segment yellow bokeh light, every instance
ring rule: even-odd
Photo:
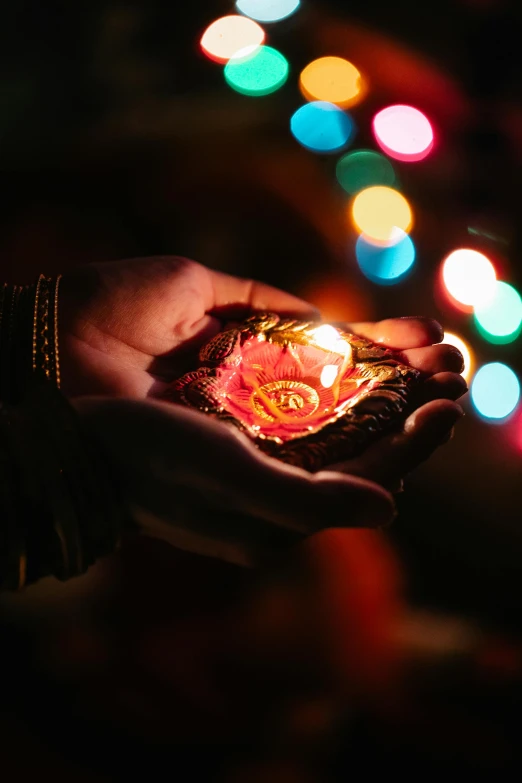
[[[340,57],[329,56],[317,59],[307,65],[301,73],[299,81],[300,91],[307,100],[320,100],[329,102],[343,108],[347,108],[356,104],[363,98],[366,91],[363,77],[357,68],[350,62]]]
[[[383,186],[373,186],[362,191],[354,198],[352,206],[352,217],[355,227],[371,241],[389,243],[395,241],[395,237],[401,232],[407,232],[412,228],[413,219],[411,207],[405,197],[400,193],[392,188]]]
[[[472,351],[466,342],[460,337],[450,332],[445,332],[443,343],[451,345],[457,348],[462,353],[464,360],[464,368],[461,374],[468,384],[473,374],[474,361]]]
[[[263,44],[265,37],[265,33],[262,27],[253,20],[243,16],[235,15],[229,15],[216,20],[204,32],[200,42],[203,52],[211,59],[220,63],[225,63],[240,52],[244,53],[251,52]]]

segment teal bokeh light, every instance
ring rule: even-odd
[[[362,272],[368,279],[377,284],[389,286],[401,282],[410,272],[415,260],[416,252],[413,241],[405,232],[401,232],[401,237],[398,242],[391,245],[385,245],[375,244],[369,241],[361,234],[357,240],[355,251],[358,264]]]
[[[392,164],[383,154],[370,150],[355,150],[340,158],[336,167],[336,176],[339,183],[347,193],[354,195],[367,187],[378,186],[396,186],[396,175]]]
[[[260,97],[274,92],[284,85],[288,77],[289,65],[285,57],[277,50],[268,46],[260,46],[254,51],[247,54],[243,57],[239,56],[232,58],[226,65],[224,69],[224,76],[229,86],[236,91],[252,97]]]
[[[341,150],[349,144],[355,134],[355,127],[353,121],[349,115],[334,104],[324,101],[313,101],[299,108],[292,116],[290,122],[290,130],[298,142],[308,149],[320,153],[329,153]]]
[[[480,334],[488,341],[495,344],[506,344],[514,341],[520,334],[522,330],[522,299],[514,287],[502,281],[496,281],[494,297],[484,304],[475,308],[474,316],[475,324]]]
[[[279,21],[288,17],[298,10],[300,4],[300,0],[237,0],[236,7],[240,13],[257,21],[267,23]]]
[[[503,419],[510,415],[518,404],[520,397],[520,383],[515,373],[506,364],[495,362],[484,365],[478,370],[473,379],[471,387],[471,397],[474,407],[481,416],[488,419]]]

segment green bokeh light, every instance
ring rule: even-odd
[[[474,320],[479,333],[488,341],[494,344],[506,344],[514,341],[520,334],[522,330],[522,299],[514,287],[502,281],[497,281],[493,298],[485,304],[475,309]]]
[[[340,158],[336,167],[336,176],[339,183],[349,194],[354,195],[366,188],[379,185],[386,186],[396,186],[396,177],[393,166],[387,158],[379,153],[371,150],[357,150],[349,153]]]
[[[289,70],[289,64],[285,57],[273,47],[262,46],[244,57],[232,58],[225,67],[224,72],[225,78],[230,87],[240,93],[254,97],[267,95],[279,89],[287,81]]]

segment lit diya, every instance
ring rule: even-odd
[[[373,440],[397,424],[411,406],[411,393],[421,374],[402,362],[392,351],[330,325],[284,318],[272,313],[256,314],[239,325],[217,335],[201,349],[199,358],[203,366],[174,382],[164,397],[170,400],[194,408],[234,425],[251,438],[260,449],[283,461],[314,471],[356,456]]]

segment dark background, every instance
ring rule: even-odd
[[[452,249],[465,243],[489,254],[506,280],[522,288],[522,100],[522,3],[480,0],[306,2],[300,12],[269,29],[270,42],[288,56],[292,74],[282,91],[256,100],[233,93],[224,83],[221,67],[203,57],[197,43],[202,32],[214,18],[234,11],[232,2],[50,2],[18,0],[2,7],[0,57],[0,263],[4,279],[24,283],[43,271],[51,275],[78,263],[153,254],[187,255],[207,265],[283,286],[318,303],[326,318],[367,319],[414,314],[433,316],[471,342],[477,362],[505,361],[522,374],[520,343],[490,347],[475,333],[468,320],[435,296],[440,260]],[[401,514],[389,537],[405,569],[411,606],[467,617],[489,631],[519,638],[522,618],[521,415],[497,426],[480,421],[466,401],[467,415],[452,443],[409,480],[407,493],[399,500]],[[415,206],[418,260],[411,278],[392,289],[373,286],[358,272],[353,253],[354,237],[346,219],[346,197],[334,182],[335,157],[316,156],[298,146],[288,131],[289,116],[301,102],[296,75],[312,58],[330,53],[347,57],[365,72],[371,85],[366,101],[353,111],[360,132],[354,146],[373,146],[369,128],[373,111],[391,102],[412,103],[428,113],[440,139],[432,157],[416,165],[397,164],[402,187]],[[79,606],[61,588],[43,586],[5,604],[6,623],[22,628],[35,622],[43,639],[49,624],[66,626]],[[13,656],[28,649],[14,634]],[[85,609],[84,593],[77,587],[81,610]],[[501,700],[506,716],[514,705]]]

